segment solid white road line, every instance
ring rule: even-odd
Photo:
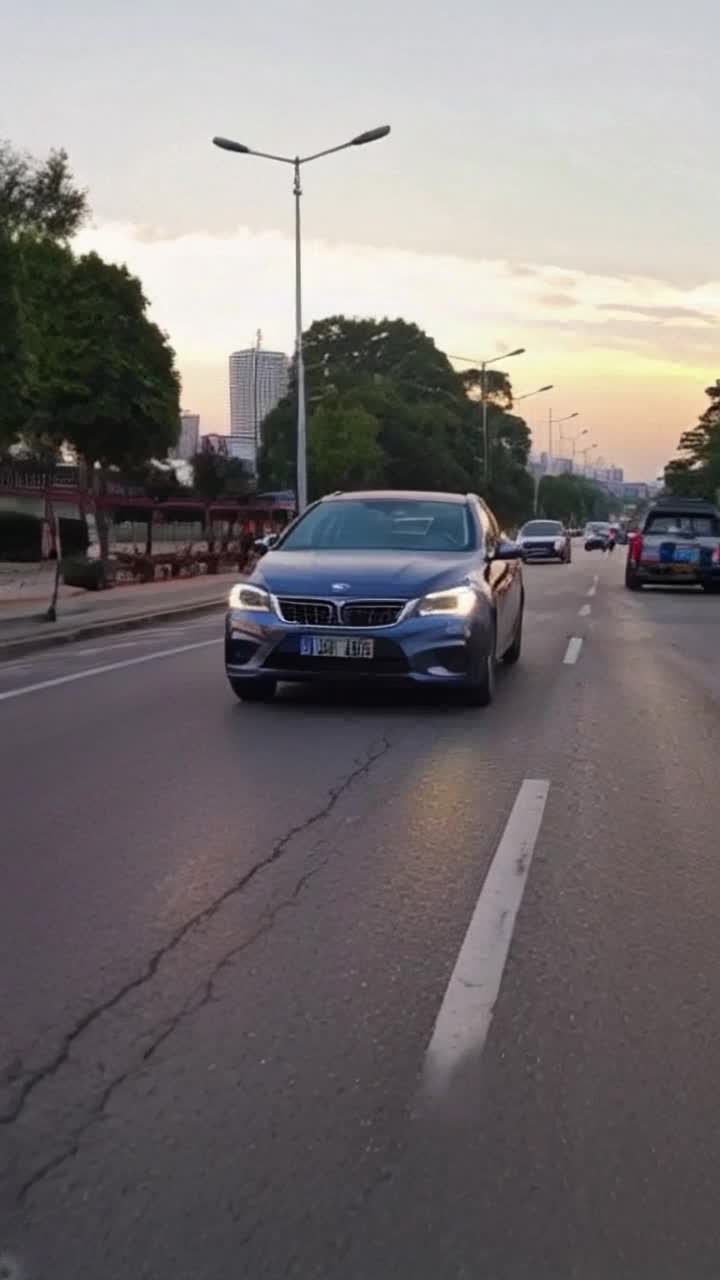
[[[588,604],[583,604],[579,610],[579,616],[584,617],[589,616],[591,612],[591,606]]]
[[[222,638],[213,638],[119,661],[53,678],[8,691],[0,692],[0,702],[23,696],[28,694],[107,673],[161,659],[174,656],[209,646],[223,643]]]
[[[455,1069],[469,1053],[480,1053],[488,1035],[512,938],[547,800],[550,784],[548,780],[525,780],[521,786],[483,886],[440,1009],[424,1062],[423,1085],[433,1095],[446,1088]]]
[[[586,594],[590,599],[596,595],[597,588],[594,583],[588,590]]]
[[[573,665],[577,662],[582,646],[583,642],[582,638],[576,637],[572,637],[569,641],[563,661],[564,665]]]
[[[597,585],[599,581],[599,575],[595,574],[593,578],[593,583],[597,588]]]

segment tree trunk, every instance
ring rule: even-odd
[[[96,499],[95,508],[95,515],[99,544],[99,555],[103,563],[107,564],[109,557],[109,528],[106,509],[102,504],[102,500],[106,494],[107,490],[105,473],[102,467],[96,468],[92,466],[92,488]]]
[[[62,568],[62,553],[60,531],[60,522],[55,510],[51,506],[51,518],[56,557],[55,562],[55,570],[51,600],[45,615],[45,620],[52,622],[57,621],[57,604]]]
[[[153,510],[151,509],[148,515],[146,536],[145,553],[148,557],[152,555],[153,547]]]

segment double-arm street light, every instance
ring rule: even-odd
[[[554,418],[552,408],[548,412],[548,457],[550,469],[552,472],[553,444],[553,427],[558,426],[579,416],[579,412],[574,412],[561,418]]]
[[[297,509],[300,514],[307,504],[306,409],[305,378],[302,339],[302,296],[300,199],[302,194],[300,167],[315,160],[355,146],[360,146],[386,137],[390,132],[390,126],[386,125],[362,133],[344,143],[304,157],[290,157],[261,152],[234,140],[217,136],[213,138],[214,145],[226,151],[263,158],[292,166],[294,173],[293,193],[295,198],[295,324],[296,328],[295,345],[298,402],[297,407]]]
[[[450,359],[479,366],[481,375],[482,432],[483,436],[484,477],[486,486],[490,479],[490,463],[488,433],[488,402],[486,382],[486,372],[487,366],[525,353],[526,348],[519,348],[489,359],[479,361],[469,358],[450,355]]]
[[[573,436],[560,432],[560,442],[569,442],[572,447],[572,460],[574,465],[576,453],[576,446],[579,439],[588,434],[588,429],[584,428],[578,432]]]
[[[579,451],[583,458],[582,471],[583,469],[583,476],[585,475],[587,468],[587,455],[598,448],[597,443],[592,443]]]

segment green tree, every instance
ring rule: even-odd
[[[163,332],[146,316],[147,304],[139,281],[124,268],[108,264],[93,253],[74,261],[63,303],[64,323],[61,345],[64,356],[62,381],[54,380],[45,408],[50,422],[62,424],[63,435],[81,457],[98,496],[105,492],[105,468],[141,464],[152,458],[164,458],[179,435],[179,378],[175,368],[174,354]],[[97,511],[101,556],[108,555],[108,532],[102,510]]]
[[[28,233],[58,241],[66,241],[76,233],[88,214],[87,194],[77,187],[69,169],[67,153],[62,150],[53,150],[42,162],[18,151],[7,141],[0,140],[0,224],[11,237]]]
[[[308,466],[310,491],[313,496],[318,496],[336,489],[352,489],[374,486],[382,480],[384,455],[378,443],[379,421],[360,404],[344,403],[341,397],[335,396],[322,402],[311,416],[308,445]]]
[[[232,498],[244,497],[251,489],[251,475],[241,459],[230,458],[208,449],[197,452],[192,459],[193,479],[193,489],[196,494],[208,502],[214,502],[223,497]]]
[[[679,444],[679,457],[671,461],[665,469],[665,485],[671,493],[705,498],[716,502],[720,485],[720,379],[714,384],[707,388],[705,393],[710,403],[696,425],[682,434]]]
[[[43,424],[35,418],[42,393],[38,380],[43,342],[42,329],[52,323],[48,308],[62,300],[62,280],[58,277],[51,297],[45,290],[40,307],[33,296],[43,279],[43,247],[49,252],[67,241],[78,230],[88,213],[87,196],[76,185],[70,173],[66,154],[62,151],[53,152],[44,160],[38,161],[16,150],[6,141],[0,141],[0,447],[5,447],[22,434],[29,433],[36,437],[45,435]]]
[[[20,272],[17,252],[8,235],[0,229],[0,450],[4,450],[15,441],[27,417],[31,398],[30,383],[30,369],[20,293]]]
[[[613,506],[613,500],[610,494],[601,486],[583,477],[566,473],[558,476],[543,476],[540,481],[538,493],[538,515],[572,524],[582,524],[591,519],[604,520],[608,518]]]
[[[309,481],[311,497],[324,490],[371,482],[351,477],[372,475],[379,486],[484,492],[504,520],[520,518],[532,507],[532,485],[526,469],[531,437],[523,419],[511,413],[513,388],[504,372],[488,369],[486,384],[492,485],[486,485],[478,370],[457,374],[446,356],[416,325],[400,320],[360,320],[336,316],[315,323],[303,337],[310,418],[308,428]],[[295,485],[296,415],[296,388],[293,368],[288,396],[265,421],[259,467],[262,488],[289,488]],[[356,469],[350,430],[343,430],[344,417],[355,410],[376,423],[375,445],[365,466]],[[341,439],[333,443],[333,433],[339,433]]]

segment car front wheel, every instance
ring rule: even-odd
[[[276,690],[276,681],[264,678],[244,678],[236,679],[230,678],[229,682],[233,691],[240,700],[251,702],[265,702],[273,700]]]
[[[521,607],[513,640],[510,646],[502,656],[502,660],[505,665],[513,665],[518,662],[521,655],[522,643],[523,619],[523,608]]]
[[[467,705],[475,707],[487,707],[493,700],[495,688],[495,667],[496,663],[495,648],[495,636],[493,632],[487,654],[483,657],[481,669],[477,677],[464,690],[465,701]]]

